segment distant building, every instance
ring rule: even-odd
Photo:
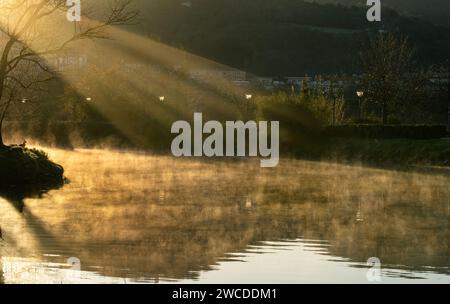
[[[311,77],[305,76],[303,77],[285,77],[286,83],[290,85],[302,85],[302,83],[307,82],[311,82]]]
[[[67,54],[62,54],[49,57],[45,58],[50,66],[57,71],[61,72],[64,71],[77,71],[84,68],[88,63],[88,57],[86,54],[66,53]]]
[[[249,80],[252,85],[258,87],[263,88],[267,90],[270,90],[274,88],[273,83],[273,78],[268,77],[264,77],[252,76]]]
[[[189,72],[190,78],[197,80],[203,81],[208,80],[212,78],[217,78],[226,80],[234,82],[247,82],[247,73],[243,71],[239,70],[213,70],[205,69],[203,70],[193,70]]]

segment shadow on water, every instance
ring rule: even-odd
[[[43,199],[48,192],[55,190],[61,189],[64,185],[70,183],[66,178],[63,182],[57,183],[45,184],[29,186],[8,186],[0,185],[0,199],[0,203],[10,204],[13,208],[27,224],[27,225],[31,230],[32,234],[36,236],[45,236],[51,243],[61,245],[55,237],[45,227],[41,220],[34,215],[31,210],[26,210],[25,200],[30,199]],[[17,236],[5,236],[1,234],[2,228],[6,229],[12,227],[2,227],[2,223],[0,221],[0,236],[2,237],[2,241],[8,240],[8,246],[18,247]],[[0,266],[0,284],[4,283],[3,273]],[[2,198],[4,202],[1,202]]]
[[[25,200],[30,199],[43,199],[48,192],[60,189],[69,182],[66,178],[63,182],[43,185],[25,186],[6,186],[0,185],[0,204],[10,204],[13,208],[13,210],[17,211],[18,215],[26,224],[30,228],[30,232],[37,238],[44,236],[51,243],[64,248],[60,243],[46,227],[40,219],[34,215],[32,211],[26,209]],[[0,222],[0,233],[1,241],[6,244],[0,244],[1,246],[5,246],[11,248],[16,248],[20,252],[20,242],[17,235],[2,235],[2,228],[7,229],[14,228],[12,227],[2,227],[3,222]],[[4,284],[5,282],[2,264],[2,255],[0,250],[0,284]],[[44,247],[45,243],[41,241],[39,245]]]
[[[41,199],[47,193],[52,190],[58,190],[64,186],[64,182],[47,185],[21,186],[6,186],[0,185],[0,198],[2,198],[12,205],[19,213],[23,213],[23,210],[25,205],[24,201],[30,198],[34,198]]]

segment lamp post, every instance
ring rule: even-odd
[[[247,115],[249,114],[250,102],[252,100],[253,96],[252,94],[245,94],[246,104],[246,109]]]
[[[448,118],[447,131],[449,134],[450,136],[450,106],[449,104],[448,111]],[[449,94],[450,96],[450,93]]]
[[[449,68],[449,72],[447,78],[447,89],[448,107],[448,120],[447,131],[450,135],[450,66]]]
[[[358,98],[358,108],[359,112],[358,116],[359,115],[358,119],[361,120],[362,118],[362,99],[364,95],[364,92],[362,91],[357,91],[356,94]]]

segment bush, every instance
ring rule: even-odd
[[[327,109],[322,108],[320,103],[316,103],[314,109],[311,103],[304,101],[301,97],[284,94],[260,97],[256,100],[257,112],[257,120],[270,121],[280,121],[280,145],[282,150],[291,152],[300,149],[306,150],[312,148],[321,132],[323,127],[323,123],[321,119],[317,118],[318,114],[326,112]]]
[[[361,161],[365,163],[389,165],[421,165],[450,166],[450,139],[432,139],[426,140],[404,139],[364,139],[350,138],[346,139],[338,138],[328,140],[327,147],[322,152],[322,158],[345,161]]]
[[[325,135],[329,137],[354,138],[369,138],[392,139],[402,138],[407,139],[436,139],[446,137],[447,134],[445,125],[342,125],[338,126],[330,126],[325,128]]]
[[[48,159],[48,155],[44,152],[36,149],[27,149],[16,146],[13,146],[0,149],[0,186],[47,186],[51,187],[62,184],[64,179],[64,170],[61,166],[54,163]]]

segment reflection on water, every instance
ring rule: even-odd
[[[450,174],[386,170],[312,162],[284,160],[277,169],[261,169],[257,160],[234,162],[178,159],[132,153],[119,153],[96,150],[64,151],[54,150],[49,154],[55,161],[64,165],[71,183],[40,198],[27,198],[21,214],[4,194],[0,200],[0,224],[4,240],[0,242],[0,279],[6,283],[19,282],[54,282],[58,283],[81,282],[120,283],[157,282],[233,282],[295,283],[308,282],[366,282],[367,260],[376,256],[382,261],[382,282],[450,282],[450,253],[449,196]]]

